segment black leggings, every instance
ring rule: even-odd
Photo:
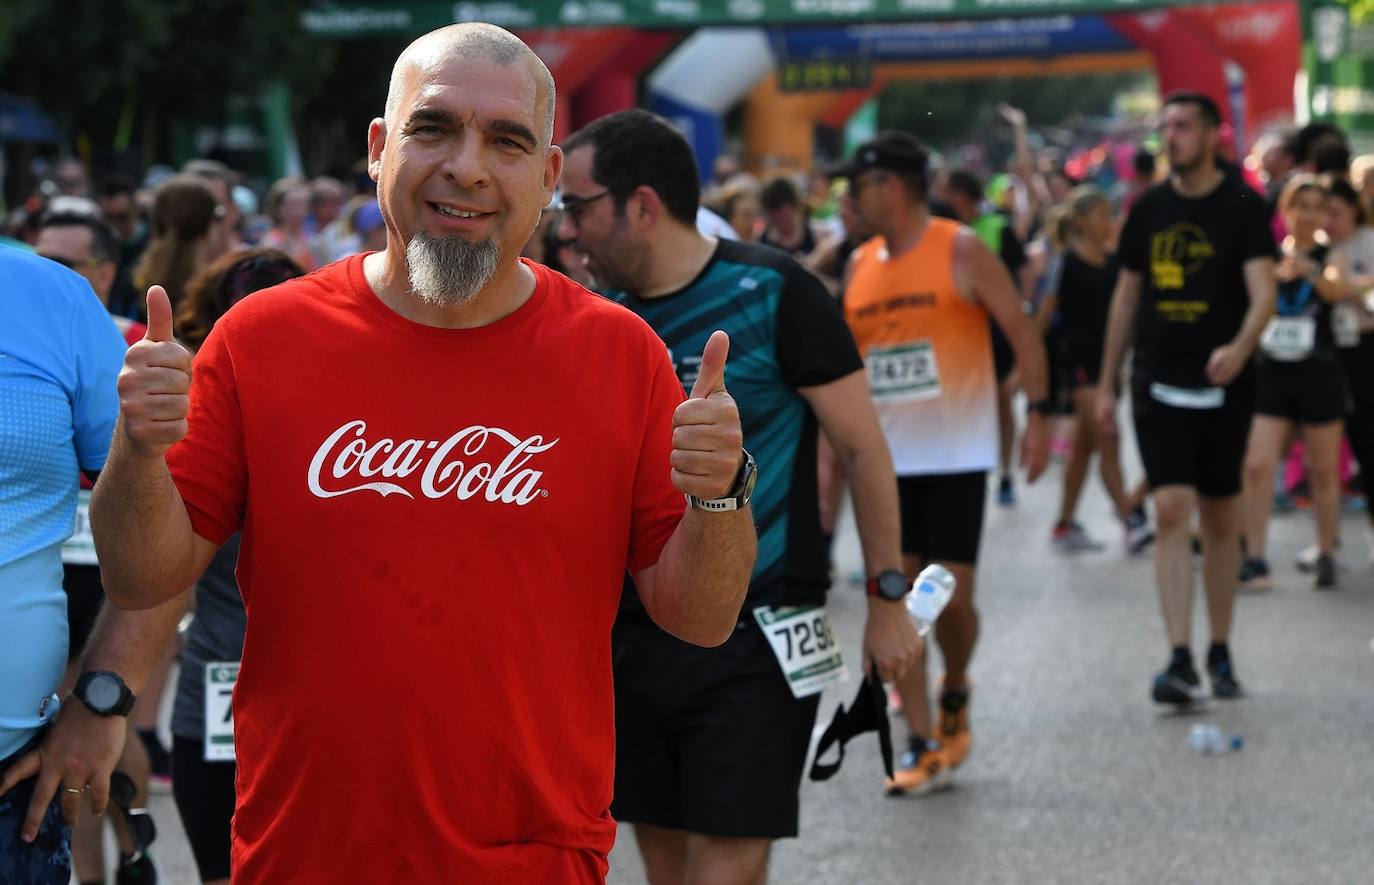
[[[236,800],[235,783],[236,765],[232,762],[205,762],[203,740],[174,736],[172,752],[174,798],[203,881],[230,878],[231,823]]]
[[[1352,407],[1346,425],[1353,453],[1359,465],[1367,507],[1367,514],[1374,523],[1374,481],[1374,332],[1362,335],[1358,347],[1340,350]]]

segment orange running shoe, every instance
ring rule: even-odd
[[[909,739],[908,749],[901,757],[895,769],[893,778],[885,779],[885,792],[890,796],[914,795],[918,796],[944,787],[947,768],[942,751],[936,743],[914,737]]]
[[[958,692],[946,692],[942,685],[940,693],[938,738],[944,754],[946,764],[951,771],[959,767],[967,757],[971,749],[972,740],[969,722],[969,705],[971,688]]]

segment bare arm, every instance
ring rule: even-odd
[[[213,557],[217,545],[196,535],[164,459],[168,449],[187,435],[192,365],[191,354],[173,339],[170,301],[161,286],[153,286],[148,292],[148,331],[144,339],[130,346],[119,379],[120,413],[107,462],[93,492],[91,507],[92,528],[106,593],[118,607],[148,610],[173,598],[195,582]]]
[[[865,371],[859,370],[827,384],[798,390],[814,410],[836,456],[844,464],[851,481],[855,512],[867,573],[872,576],[889,569],[901,570],[899,509],[894,471],[889,449],[880,427],[871,401]]]
[[[816,414],[837,459],[843,462],[850,476],[855,512],[868,577],[889,571],[903,571],[897,485],[890,453],[870,398],[866,373],[861,369],[827,384],[799,389]],[[876,662],[881,678],[888,680],[899,677],[917,660],[922,642],[903,603],[869,596],[863,648],[863,672],[868,673]]]
[[[751,509],[720,513],[707,513],[688,506],[682,520],[664,548],[657,563],[635,574],[637,588],[646,610],[657,625],[678,638],[700,646],[712,647],[725,643],[735,627],[749,584],[756,555],[756,539]]]
[[[1039,210],[1039,202],[1033,180],[1038,174],[1027,136],[1027,118],[1022,110],[1004,104],[999,106],[998,112],[1012,128],[1015,150],[1014,170],[1018,178],[1023,182],[1027,192],[1027,199],[1024,207],[1013,206],[1013,226],[1017,236],[1023,240],[1027,238],[1033,220]]]
[[[182,499],[174,483],[163,455],[140,455],[129,440],[122,415],[112,443],[111,454],[91,497],[91,519],[103,584],[111,602],[123,609],[154,609],[170,601],[198,579],[215,554],[218,545],[194,533]]]
[[[1048,385],[1047,367],[1043,344],[1024,308],[1025,302],[1002,261],[971,230],[964,230],[958,236],[955,247],[954,272],[956,283],[962,295],[972,303],[982,305],[1002,330],[1014,350],[1023,388],[1032,401],[1042,399],[1047,395]]]
[[[1030,317],[1023,311],[1024,304],[1000,258],[993,254],[972,231],[966,229],[959,233],[954,250],[954,278],[961,294],[973,303],[983,305],[1005,334],[1014,352],[1022,388],[1031,402],[1043,401],[1048,395],[1048,367],[1043,341]],[[1027,481],[1034,482],[1048,465],[1050,428],[1046,415],[1031,411],[1027,417],[1026,430],[1022,437],[1021,462],[1027,471]]]
[[[1207,372],[1210,382],[1221,387],[1230,384],[1242,371],[1257,347],[1260,338],[1275,309],[1276,293],[1275,265],[1271,258],[1264,257],[1251,259],[1245,263],[1243,270],[1246,287],[1250,302],[1240,330],[1232,341],[1214,350],[1208,362]]]
[[[842,283],[833,275],[840,248],[844,241],[844,237],[833,235],[819,243],[816,249],[801,261],[803,267],[820,279],[832,296],[837,295]]]
[[[109,800],[109,778],[119,760],[127,732],[127,718],[117,715],[101,716],[91,712],[79,698],[67,696],[52,729],[38,748],[17,759],[0,780],[0,796],[20,781],[38,775],[22,830],[24,841],[31,842],[36,835],[42,817],[55,796],[60,800],[63,814],[70,825],[76,826],[84,793],[88,789],[94,813],[102,814]],[[85,672],[108,671],[118,674],[135,695],[142,691],[185,610],[192,591],[187,590],[161,605],[146,611],[131,612],[108,606],[99,616],[84,663]]]
[[[1325,266],[1314,280],[1314,285],[1319,295],[1328,302],[1362,302],[1364,293],[1374,286],[1374,276],[1346,274],[1347,258],[1340,248],[1332,250]]]
[[[686,642],[704,646],[724,644],[735,627],[750,581],[757,552],[751,509],[709,513],[690,506],[654,564],[635,573],[637,589],[649,615],[663,629]],[[672,481],[677,490],[707,501],[729,494],[743,461],[742,434],[737,407],[723,385],[729,337],[717,330],[708,341],[690,398],[677,407],[673,417]]]

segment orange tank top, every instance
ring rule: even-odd
[[[896,472],[902,476],[980,471],[995,467],[997,455],[996,387],[988,313],[959,294],[954,277],[954,244],[963,226],[946,219],[932,218],[915,247],[893,259],[881,238],[874,238],[854,252],[852,277],[844,295],[845,315],[866,364],[870,390],[893,456]]]

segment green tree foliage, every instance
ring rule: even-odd
[[[142,145],[144,162],[170,160],[171,124],[219,125],[235,101],[256,100],[266,84],[281,79],[290,89],[297,124],[323,126],[336,116],[355,121],[354,151],[361,156],[366,120],[381,109],[389,66],[404,41],[361,40],[344,43],[317,39],[303,32],[298,17],[315,0],[0,0],[0,89],[36,99],[54,117],[77,149],[97,156],[120,149],[126,139]]]

